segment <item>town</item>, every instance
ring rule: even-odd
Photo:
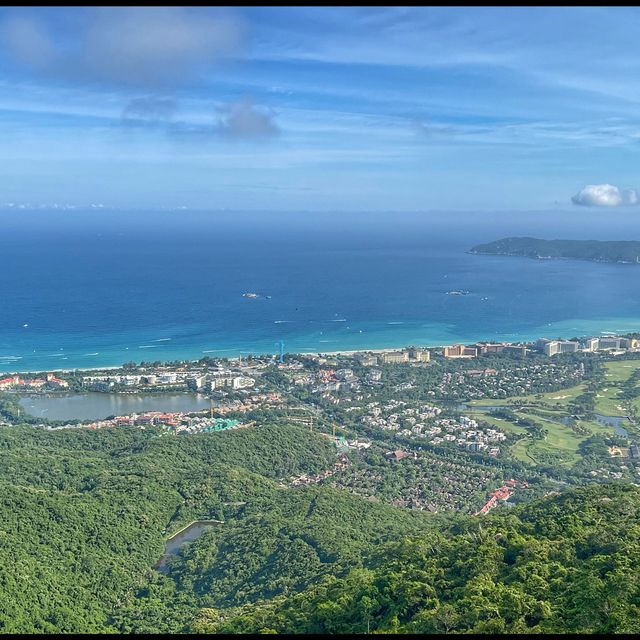
[[[279,424],[297,425],[330,439],[336,445],[336,465],[320,473],[291,479],[290,487],[326,482],[367,497],[412,509],[465,512],[481,515],[496,507],[554,491],[560,485],[576,480],[605,481],[626,477],[636,480],[640,471],[638,450],[640,397],[640,340],[636,334],[625,336],[606,335],[565,340],[542,339],[527,343],[489,342],[344,353],[266,355],[232,359],[206,357],[196,361],[129,363],[117,369],[11,374],[0,381],[0,424],[7,426],[23,421],[47,429],[141,428],[167,436],[187,436]],[[52,403],[69,398],[81,399],[94,395],[159,403],[166,397],[200,398],[199,407],[171,411],[159,407],[87,418],[47,419],[28,413],[26,401],[37,397]],[[584,452],[600,451],[595,460]],[[605,418],[625,427],[608,425]]]

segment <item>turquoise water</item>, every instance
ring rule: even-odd
[[[640,216],[635,213],[573,211],[548,214],[526,213],[510,216],[487,213],[455,214],[372,215],[108,212],[25,212],[17,219],[0,212],[0,371],[24,371],[115,366],[127,361],[148,361],[278,352],[277,342],[283,339],[286,351],[327,351],[419,345],[434,346],[459,341],[528,339],[640,330],[640,270],[637,266],[471,255],[464,252],[475,244],[510,235],[601,239],[640,238]],[[468,290],[469,296],[446,295],[451,290]],[[260,294],[255,300],[241,296],[248,291]]]

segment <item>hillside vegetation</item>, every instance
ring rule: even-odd
[[[193,627],[201,632],[359,633],[380,632],[440,633],[447,632],[508,633],[554,632],[565,633],[640,632],[640,571],[635,560],[640,549],[640,491],[637,487],[606,485],[581,488],[483,519],[464,518],[447,531],[418,537],[408,537],[376,548],[364,567],[351,570],[343,577],[326,576],[320,583],[298,594],[232,610],[203,609]]]
[[[424,529],[424,516],[371,502],[327,488],[291,491],[280,480],[330,467],[335,461],[335,446],[325,438],[297,427],[264,426],[248,430],[174,438],[151,430],[126,429],[45,431],[28,427],[0,428],[0,633],[140,631],[186,631],[200,604],[240,603],[301,588],[331,571],[358,565],[360,552],[371,542]],[[167,536],[200,517],[224,520],[225,524],[193,545],[176,571],[167,578],[153,569],[162,555]]]
[[[627,262],[636,263],[640,262],[640,241],[627,240],[623,241],[567,240],[546,240],[529,237],[509,237],[488,243],[477,245],[470,249],[469,253],[521,256],[536,258],[567,258],[603,262]]]
[[[299,427],[264,426],[241,431],[173,438],[153,430],[122,429],[49,432],[28,427],[0,429],[0,631],[5,633],[154,632],[209,632],[359,633],[379,631],[416,632],[630,632],[640,630],[640,573],[636,561],[640,547],[640,489],[628,484],[591,485],[482,517],[432,514],[381,504],[330,486],[291,487],[291,477],[326,469],[335,462],[336,449],[328,439]],[[224,521],[181,549],[168,563],[166,576],[155,569],[168,537],[196,518]]]

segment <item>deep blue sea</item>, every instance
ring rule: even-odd
[[[112,366],[127,362],[277,352],[282,339],[285,351],[310,352],[417,345],[434,346],[458,341],[527,339],[640,329],[640,266],[471,255],[464,252],[475,244],[517,234],[548,238],[640,239],[640,213],[634,211],[576,209],[543,213],[496,214],[491,212],[391,214],[187,212],[45,211],[0,211],[0,371],[24,371]],[[450,290],[468,290],[469,296],[446,295]],[[243,292],[258,292],[258,299],[243,298]]]

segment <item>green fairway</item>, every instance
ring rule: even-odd
[[[515,458],[523,462],[531,464],[535,464],[537,462],[527,453],[528,447],[532,441],[528,438],[523,438],[516,442],[513,446],[510,451]]]
[[[538,394],[525,396],[516,396],[503,399],[490,399],[490,398],[468,401],[468,406],[488,406],[502,404],[507,404],[513,402],[531,403],[533,404],[542,402],[543,403],[553,405],[560,405],[564,407],[584,391],[584,384],[580,384],[569,388],[542,394]]]
[[[620,389],[616,387],[610,386],[598,391],[596,395],[595,412],[602,415],[615,416],[623,416],[627,414],[627,412],[618,396]]]
[[[532,414],[518,413],[523,417],[537,423],[547,430],[548,434],[544,440],[535,442],[533,446],[537,449],[544,450],[552,449],[561,452],[564,460],[574,462],[578,459],[577,449],[580,444],[585,438],[574,433],[572,429],[568,426],[558,422]]]
[[[607,382],[623,382],[627,380],[636,369],[640,368],[640,360],[627,360],[625,361],[616,361],[603,363],[606,369],[605,378]]]
[[[603,415],[620,416],[627,415],[628,412],[619,396],[622,386],[637,369],[640,369],[640,361],[630,361],[617,361],[604,363],[605,370],[604,388],[598,391],[596,399],[596,412]]]
[[[587,429],[589,433],[581,434],[577,433],[569,426],[559,421],[570,415],[569,404],[585,390],[585,384],[580,384],[573,387],[548,393],[513,397],[503,399],[487,398],[468,402],[470,409],[469,416],[487,421],[504,431],[520,435],[525,431],[522,427],[496,417],[489,416],[478,411],[473,411],[472,407],[485,407],[495,405],[502,405],[513,408],[518,405],[523,407],[523,411],[517,411],[517,415],[535,422],[548,432],[544,440],[521,439],[512,446],[510,450],[513,456],[519,460],[530,463],[572,465],[580,459],[578,448],[585,439],[595,434],[604,436],[616,433],[612,426],[603,425],[596,421],[584,420],[576,422],[577,426]],[[640,360],[634,361],[607,361],[604,366],[603,388],[598,391],[596,396],[595,413],[607,416],[624,416],[630,412],[619,396],[622,386],[635,371],[640,368]],[[640,396],[630,403],[640,413]]]

